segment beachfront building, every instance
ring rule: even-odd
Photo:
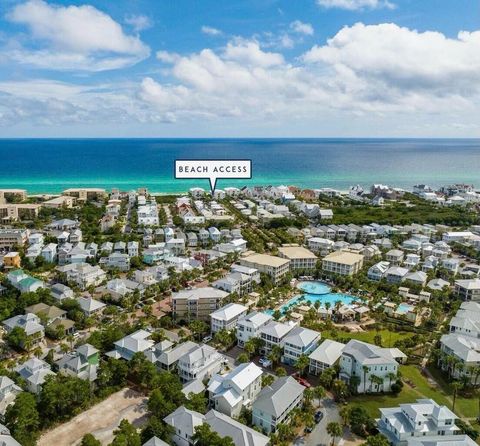
[[[71,189],[64,190],[62,194],[67,196],[74,197],[79,201],[84,202],[89,201],[104,200],[108,195],[105,189],[95,188],[69,188]]]
[[[249,256],[241,258],[239,262],[243,266],[256,269],[261,273],[268,275],[272,280],[274,284],[279,284],[282,280],[289,272],[290,264],[290,260],[265,254],[253,254]]]
[[[446,406],[441,406],[431,399],[418,399],[417,402],[401,404],[397,407],[389,408],[380,408],[380,417],[377,421],[378,431],[385,436],[393,446],[411,446],[419,440],[428,442],[428,444],[433,446],[438,441],[445,445],[451,444],[460,445],[457,441],[462,441],[458,435],[461,431],[455,424],[455,420],[459,418]],[[454,443],[443,443],[444,439]]]
[[[261,312],[254,311],[238,319],[236,329],[237,343],[239,347],[243,347],[247,341],[253,338],[260,337],[260,330],[265,326],[272,320],[272,316],[265,313]]]
[[[237,324],[238,319],[246,315],[248,310],[248,308],[243,305],[235,303],[230,303],[225,306],[218,309],[210,314],[211,324],[211,333],[217,333],[218,331],[225,330],[229,331],[235,329]]]
[[[297,270],[306,271],[310,271],[315,269],[317,258],[315,254],[309,250],[301,246],[292,244],[293,245],[284,245],[278,248],[278,253],[279,257],[290,260],[290,269],[293,271]]]
[[[228,296],[227,292],[211,287],[205,287],[203,288],[186,289],[175,293],[172,293],[171,300],[172,311],[174,319],[179,320],[183,319],[190,320],[197,319],[206,321],[210,321],[210,314],[219,308],[224,298]]]
[[[319,375],[325,370],[335,365],[339,360],[345,347],[345,344],[332,340],[326,338],[309,356],[309,373],[315,375]]]
[[[279,424],[288,423],[290,415],[293,409],[300,407],[303,401],[303,395],[305,387],[300,384],[293,378],[289,376],[285,376],[277,379],[270,385],[263,388],[254,402],[252,406],[252,423],[268,435],[274,432]]]
[[[208,390],[210,407],[218,411],[231,417],[237,417],[240,415],[242,408],[246,408],[250,407],[257,397],[262,387],[261,383],[262,369],[252,362],[241,364],[230,372],[224,375],[215,374],[211,378],[208,384]]]
[[[391,390],[391,386],[396,380],[399,364],[397,360],[403,361],[407,357],[398,349],[383,348],[375,345],[352,339],[346,345],[342,352],[340,360],[340,370],[339,377],[351,385],[354,384],[352,378],[356,376],[355,383],[357,393],[366,393],[387,392]]]
[[[331,273],[342,275],[353,275],[359,272],[363,266],[364,255],[343,251],[335,251],[325,256],[322,260],[322,270]]]

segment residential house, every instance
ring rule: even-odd
[[[254,311],[242,317],[237,320],[237,326],[236,330],[237,342],[238,346],[243,347],[247,341],[253,338],[260,337],[260,329],[268,324],[272,320],[272,316],[265,313],[261,312]]]
[[[211,333],[217,333],[218,331],[225,330],[229,331],[235,329],[237,324],[238,319],[246,315],[248,310],[248,308],[243,305],[236,303],[230,303],[215,311],[210,314],[211,324]]]
[[[92,382],[96,380],[97,376],[97,371],[99,363],[99,352],[96,348],[89,344],[84,344],[74,349],[76,351],[65,354],[61,359],[56,362],[59,372],[71,376],[77,377]]]
[[[61,301],[65,299],[73,299],[74,297],[74,293],[72,289],[65,285],[60,283],[53,284],[50,291],[53,298],[59,301]]]
[[[62,273],[64,273],[68,282],[72,282],[79,286],[83,290],[91,286],[98,286],[106,280],[106,273],[98,266],[93,266],[88,263],[80,263],[76,264],[70,264],[56,268]]]
[[[152,333],[145,330],[137,330],[137,331],[119,340],[114,343],[114,349],[106,354],[109,356],[118,359],[122,358],[128,361],[132,359],[135,354],[141,352],[145,352],[154,346],[154,341],[150,339]]]
[[[218,373],[222,369],[225,359],[216,349],[205,344],[201,344],[196,347],[179,358],[177,366],[179,376],[183,382],[185,382],[197,379],[203,380],[205,377],[209,377],[215,373]]]
[[[283,350],[282,362],[288,365],[295,365],[299,358],[304,355],[309,355],[317,346],[321,338],[321,334],[313,330],[297,326],[290,331],[286,335],[282,340],[281,343]]]
[[[426,441],[425,445],[464,445],[464,439],[459,435],[461,432],[460,428],[455,425],[455,420],[459,418],[446,406],[441,406],[431,399],[417,399],[416,402],[400,404],[398,407],[388,408],[380,408],[380,417],[377,421],[378,431],[386,437],[390,444],[394,446],[413,446]]]
[[[21,347],[27,350],[32,349],[43,341],[44,337],[44,328],[39,317],[32,313],[28,313],[23,315],[18,315],[2,321],[2,323],[7,333],[10,333],[13,329],[18,327],[24,330],[27,337],[26,342]]]
[[[404,252],[400,250],[396,249],[392,249],[386,253],[386,261],[387,261],[394,265],[399,265],[403,262],[404,258]]]
[[[314,375],[320,375],[325,370],[334,366],[339,360],[344,350],[345,344],[332,340],[326,338],[309,356],[309,372]]]
[[[249,408],[257,397],[262,387],[261,377],[263,373],[260,367],[253,363],[242,363],[230,372],[224,375],[214,374],[211,378],[208,384],[208,389],[210,407],[222,413],[231,417],[239,417],[243,408]]]
[[[14,381],[7,376],[0,376],[0,416],[3,418],[8,407],[14,403],[16,398],[18,394],[22,392],[22,389],[16,385]]]
[[[75,300],[79,303],[81,311],[88,317],[101,313],[106,306],[107,305],[103,303],[90,297],[80,297]]]
[[[263,388],[252,405],[252,423],[268,435],[276,431],[277,425],[288,423],[290,414],[294,408],[300,407],[303,401],[303,395],[305,388],[289,375],[278,379],[270,385]]]
[[[370,280],[379,281],[384,277],[388,269],[389,269],[390,263],[386,261],[380,261],[368,269],[367,276]]]
[[[25,362],[16,366],[14,370],[26,381],[28,390],[33,393],[39,394],[47,376],[54,375],[56,374],[51,371],[50,365],[44,361],[35,357],[33,357]]]
[[[282,347],[282,342],[287,335],[296,325],[292,323],[282,323],[272,320],[258,329],[258,333],[261,340],[262,338],[263,344],[261,350],[263,354],[268,354],[272,350],[274,346]]]
[[[340,378],[351,385],[356,385],[358,393],[373,393],[385,391],[390,391],[392,385],[396,380],[399,364],[396,359],[403,361],[407,357],[398,349],[383,348],[375,345],[352,339],[348,342],[343,350],[340,360]],[[356,377],[356,381],[353,381],[353,377]]]
[[[475,279],[455,280],[455,292],[457,296],[463,300],[467,300],[480,301],[480,278],[473,278]]]

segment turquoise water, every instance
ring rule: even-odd
[[[335,307],[335,302],[339,301],[346,305],[350,304],[355,300],[354,296],[341,293],[332,293],[330,287],[324,283],[315,281],[313,282],[300,282],[297,287],[306,293],[295,296],[279,308],[281,312],[285,312],[289,307],[306,302],[310,302],[314,305],[316,302],[320,302],[321,306],[324,307],[326,303],[330,303],[331,308]],[[274,311],[272,310],[266,310],[265,313],[272,315]]]
[[[406,304],[403,303],[399,305],[397,309],[397,312],[404,314],[408,313],[408,312],[413,310],[414,308],[413,306]]]
[[[0,139],[0,188],[24,188],[31,192],[60,192],[67,187],[117,187],[123,190],[146,186],[153,192],[183,192],[194,186],[208,188],[208,180],[174,180],[173,175],[174,159],[252,159],[252,180],[218,180],[218,187],[252,185],[284,184],[302,187],[331,187],[343,190],[356,183],[368,187],[375,182],[392,184],[399,187],[411,187],[419,182],[435,186],[457,182],[477,183],[480,166],[480,140],[416,139],[69,139]]]

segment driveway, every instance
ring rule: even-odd
[[[293,445],[297,446],[328,446],[331,442],[331,437],[326,431],[326,426],[331,422],[337,422],[341,424],[341,418],[339,414],[339,408],[332,398],[328,397],[322,400],[322,407],[319,408],[324,414],[322,421],[316,425],[315,429],[309,434],[301,438],[297,438]]]
[[[111,395],[106,399],[70,420],[47,432],[41,436],[37,444],[39,446],[66,446],[79,445],[83,437],[87,433],[91,433],[104,445],[110,444],[113,439],[113,432],[119,425],[122,419],[126,419],[138,427],[145,423],[148,416],[146,406],[147,398],[139,393],[128,388],[122,390]]]

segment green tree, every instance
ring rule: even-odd
[[[127,420],[123,419],[120,423],[119,428],[114,431],[114,438],[110,446],[141,446],[141,438],[135,427]]]
[[[7,407],[5,415],[5,425],[9,428],[12,435],[22,446],[34,446],[38,437],[38,430],[40,426],[40,420],[38,411],[36,405],[35,396],[27,392],[21,392],[16,398],[14,404]]]
[[[94,437],[91,433],[89,433],[83,436],[80,446],[101,446],[101,442]]]
[[[208,424],[203,424],[195,428],[195,433],[192,438],[193,441],[196,446],[235,446],[235,445],[231,437],[220,437],[216,432],[212,431]]]
[[[204,394],[202,393],[194,394],[196,393],[190,393],[186,402],[185,401],[185,405],[188,409],[204,414],[207,412],[208,401]]]
[[[381,434],[379,434],[372,436],[372,435],[367,438],[366,442],[362,443],[361,446],[388,446],[391,444],[385,436]]]
[[[87,406],[91,397],[91,388],[89,382],[79,378],[60,374],[47,377],[40,393],[38,407],[43,419],[48,426],[58,420],[65,420],[69,418],[79,409]]]
[[[336,422],[331,422],[327,424],[326,429],[327,433],[332,437],[332,442],[330,443],[334,446],[336,438],[340,437],[341,436],[343,432],[342,428],[340,424]]]
[[[244,353],[241,353],[237,358],[237,362],[240,363],[240,364],[249,362],[250,359],[249,358],[248,354]]]
[[[18,351],[24,349],[29,349],[29,345],[28,338],[24,329],[19,326],[15,327],[7,334],[6,339],[7,342],[10,347]]]
[[[303,376],[305,373],[305,372],[309,365],[309,360],[308,356],[304,355],[301,355],[296,362],[295,367],[299,373],[299,374]]]

